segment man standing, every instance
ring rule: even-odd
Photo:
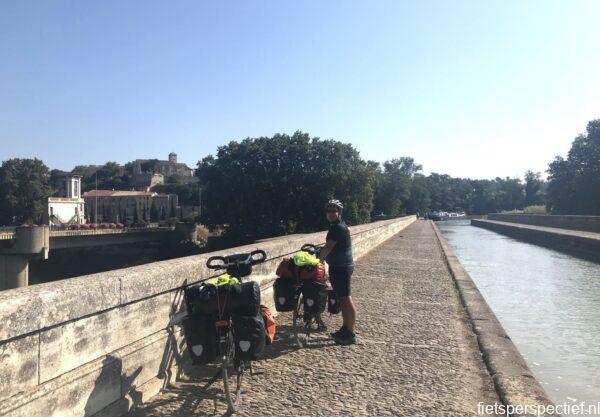
[[[340,201],[335,199],[329,201],[326,206],[326,215],[330,224],[326,239],[326,244],[319,254],[320,261],[326,260],[329,266],[329,278],[333,288],[337,294],[340,303],[343,319],[343,326],[336,332],[332,334],[336,343],[342,345],[347,345],[354,344],[356,340],[354,329],[356,317],[356,309],[351,297],[351,278],[354,268],[354,264],[352,252],[352,243],[348,227],[342,218],[343,206]]]

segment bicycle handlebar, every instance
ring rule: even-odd
[[[313,255],[318,255],[323,246],[321,245],[316,245],[308,243],[304,244],[303,244],[300,250],[303,251],[305,251]]]
[[[219,270],[228,268],[232,266],[241,265],[254,265],[265,262],[267,256],[265,251],[261,250],[256,250],[249,253],[236,254],[225,256],[212,256],[207,260],[206,265],[209,269]]]

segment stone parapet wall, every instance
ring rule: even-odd
[[[181,313],[182,287],[209,278],[211,272],[205,266],[206,260],[215,253],[209,253],[159,262],[22,288],[0,292],[0,416],[117,416],[126,413],[132,405],[146,400],[188,369],[189,362],[179,326],[169,325]],[[272,284],[276,267],[282,257],[297,251],[303,243],[322,244],[325,238],[325,232],[302,235],[284,236],[253,244],[221,251],[220,255],[263,249],[268,253],[269,261],[255,267],[252,278],[261,284],[263,300],[267,305],[272,303]],[[414,215],[352,227],[354,254],[357,259],[416,220]]]

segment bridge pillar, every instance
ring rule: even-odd
[[[29,258],[38,258],[47,259],[49,250],[49,228],[45,226],[37,227],[17,227],[15,238],[6,245],[0,247],[0,290],[28,286]]]
[[[28,271],[29,261],[26,255],[0,255],[0,291],[13,288],[24,287],[28,285]]]

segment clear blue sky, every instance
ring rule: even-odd
[[[543,171],[555,155],[566,153],[574,136],[584,131],[588,119],[600,118],[600,1],[379,1],[375,2],[327,1],[49,1],[1,0],[0,5],[0,159],[38,156],[52,168],[70,169],[77,164],[97,164],[112,160],[122,163],[137,158],[162,158],[172,151],[191,166],[230,140],[301,130],[323,138],[333,138],[354,144],[364,158],[380,161],[399,156],[413,156],[427,171],[479,178],[522,175],[526,169]]]

